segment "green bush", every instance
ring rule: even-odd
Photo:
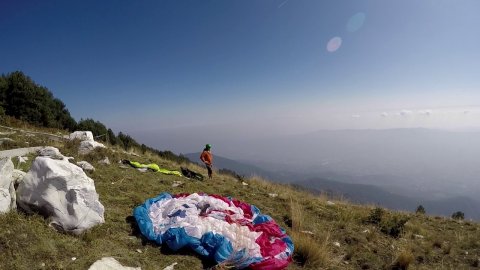
[[[425,214],[426,212],[424,207],[422,206],[424,205],[419,205],[416,210],[416,212],[415,210],[416,214]]]
[[[409,220],[409,217],[402,215],[397,214],[393,214],[387,215],[384,209],[378,207],[371,210],[370,214],[363,222],[377,225],[380,229],[380,231],[392,237],[397,238],[403,233],[406,222]]]
[[[452,215],[452,218],[458,220],[463,220],[464,218],[464,213],[460,211],[456,211],[458,212],[454,212]]]
[[[385,219],[383,219],[380,225],[380,230],[384,233],[392,237],[397,238],[403,233],[405,226],[406,223],[409,219],[409,217],[405,216],[398,215],[394,215],[390,217]]]
[[[369,223],[379,225],[381,222],[385,212],[382,208],[377,207],[371,211],[369,215],[365,220],[365,223]]]

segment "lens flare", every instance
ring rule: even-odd
[[[337,51],[340,48],[342,43],[342,39],[339,37],[333,37],[333,38],[329,40],[326,47],[327,51],[332,53],[333,52]]]
[[[361,12],[354,14],[348,21],[346,27],[348,32],[355,32],[359,30],[363,25],[365,21],[366,17],[365,13]]]

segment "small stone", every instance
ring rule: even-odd
[[[173,270],[175,265],[179,264],[176,262],[175,262],[170,265],[164,268],[163,270]]]
[[[102,160],[98,162],[101,164],[109,165],[112,163],[110,162],[108,157],[106,157]]]
[[[85,171],[91,172],[95,171],[95,169],[91,164],[86,161],[80,161],[76,163],[78,164],[77,165]]]
[[[335,245],[333,246],[340,247],[340,243],[338,242],[334,242],[333,244]]]
[[[45,267],[47,265],[45,263],[41,263],[41,267]]]
[[[329,205],[335,205],[335,203],[330,201],[327,201],[326,204]]]
[[[370,233],[370,230],[366,229],[362,232],[365,233]]]
[[[274,193],[269,193],[268,195],[273,198],[278,197],[278,194]]]
[[[141,253],[143,252],[139,249],[135,250],[139,253]]]
[[[174,181],[172,185],[172,187],[178,187],[183,185],[183,182],[181,181]]]
[[[303,230],[299,232],[306,234],[314,235],[314,233],[310,231],[307,231]]]
[[[424,239],[424,236],[418,234],[414,234],[413,236],[418,239]]]
[[[74,261],[78,258],[75,257],[72,257],[71,260]]]
[[[243,187],[244,186],[248,186],[248,183],[244,182],[242,182]]]

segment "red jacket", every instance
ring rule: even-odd
[[[210,151],[205,150],[201,153],[200,158],[202,161],[203,162],[209,165],[212,165],[213,159],[213,157]]]

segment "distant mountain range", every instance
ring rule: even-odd
[[[423,205],[428,214],[450,216],[453,212],[460,211],[465,212],[465,217],[480,220],[480,202],[468,197],[459,196],[432,200],[428,199],[422,197],[421,192],[413,193],[409,192],[405,189],[383,186],[376,184],[360,184],[348,182],[349,181],[355,181],[355,177],[337,174],[334,173],[326,175],[327,179],[312,176],[311,174],[305,174],[301,172],[287,172],[266,170],[260,167],[220,156],[214,154],[214,165],[216,169],[228,169],[244,176],[250,176],[257,175],[278,182],[287,182],[288,179],[291,184],[315,193],[323,192],[334,197],[343,197],[354,203],[379,205],[390,209],[411,211],[415,211],[418,205]],[[199,163],[199,159],[200,153],[183,154],[192,161]],[[372,176],[372,182],[381,183],[382,176]],[[364,177],[359,181],[365,181]]]

